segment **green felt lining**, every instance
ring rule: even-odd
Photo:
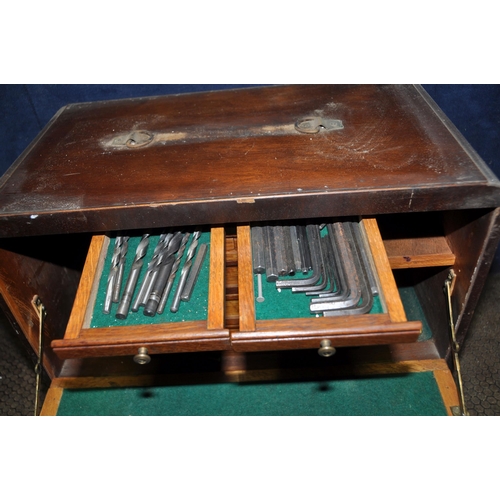
[[[398,289],[408,321],[422,321],[422,332],[418,339],[419,342],[429,340],[432,338],[432,332],[428,323],[421,305],[416,294],[414,287],[409,286],[407,287],[399,287]]]
[[[245,384],[215,384],[165,387],[74,390],[64,390],[58,411],[58,416],[348,416],[446,416],[446,411],[432,371],[406,374],[344,380]]]
[[[108,276],[111,265],[111,260],[114,249],[115,240],[111,239],[100,281],[90,327],[99,328],[121,326],[152,325],[156,324],[206,320],[208,313],[208,294],[210,247],[210,232],[204,232],[200,235],[198,248],[203,243],[207,243],[208,247],[193,294],[189,302],[182,302],[177,313],[170,313],[170,307],[180,276],[180,272],[185,261],[187,250],[192,240],[192,235],[188,242],[171,292],[164,313],[151,318],[144,315],[142,307],[138,312],[130,312],[125,320],[117,320],[115,315],[118,304],[114,304],[109,315],[102,314],[103,309]],[[138,293],[140,285],[146,272],[147,266],[154,252],[155,247],[159,239],[159,235],[151,235],[147,252],[135,292]],[[124,276],[125,282],[131,268],[136,249],[141,239],[139,236],[129,239],[129,245]],[[126,285],[124,281],[122,288]]]

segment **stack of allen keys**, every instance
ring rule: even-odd
[[[171,313],[176,313],[179,309],[181,301],[189,302],[207,251],[207,244],[198,245],[201,232],[197,231],[192,234],[179,232],[165,234],[161,234],[152,256],[140,281],[149,244],[149,234],[143,235],[137,247],[125,285],[122,292],[123,270],[127,252],[129,237],[117,237],[111,263],[103,312],[108,315],[111,311],[111,303],[118,303],[116,314],[117,319],[126,319],[130,311],[137,312],[142,308],[145,316],[153,317],[164,312],[167,301],[172,291],[176,277],[180,274],[170,309]],[[180,265],[185,255],[185,259],[181,270]]]
[[[358,222],[338,222],[329,224],[298,226],[261,226],[252,227],[252,249],[254,274],[265,275],[268,282],[274,282],[278,291],[291,288],[292,293],[302,293],[310,298],[310,313],[325,316],[335,316],[356,315],[369,313],[373,306],[374,297],[379,294],[378,286],[370,250]],[[297,277],[301,272],[305,277]]]

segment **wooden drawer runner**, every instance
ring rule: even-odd
[[[259,319],[256,313],[255,282],[252,263],[251,236],[250,226],[238,226],[238,271],[239,293],[239,330],[231,332],[231,345],[235,351],[254,351],[319,348],[322,340],[330,340],[332,346],[336,347],[386,344],[417,341],[422,329],[421,322],[407,320],[377,224],[376,219],[363,219],[361,223],[371,250],[381,290],[381,313],[352,316],[326,317],[305,317],[274,319]]]
[[[191,319],[175,315],[166,310],[162,315],[148,321],[141,311],[132,314],[139,315],[146,324],[127,324],[114,318],[114,310],[102,321],[110,323],[105,327],[94,319],[94,311],[102,309],[103,297],[103,281],[106,275],[102,276],[106,259],[110,259],[108,249],[111,240],[105,236],[95,236],[92,241],[69,322],[63,339],[52,341],[52,347],[61,359],[73,358],[136,355],[140,348],[146,348],[149,354],[183,352],[227,350],[230,346],[229,332],[224,326],[224,310],[225,288],[224,278],[225,242],[225,232],[223,228],[212,228],[206,238],[209,243],[208,278],[208,298],[205,294],[205,304],[201,317]],[[188,307],[188,303],[181,303],[179,310],[180,316],[183,307]],[[148,262],[144,262],[141,279],[144,274]],[[170,297],[175,293],[175,284]],[[200,315],[200,311],[195,311],[195,316]],[[181,267],[176,277],[179,278]],[[136,323],[142,320],[137,318]]]

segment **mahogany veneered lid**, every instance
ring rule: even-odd
[[[317,217],[492,207],[500,205],[500,183],[421,87],[409,85],[290,85],[68,105],[57,114],[0,181],[0,237],[163,227]]]

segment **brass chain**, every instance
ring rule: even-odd
[[[451,335],[451,348],[453,355],[453,362],[459,391],[460,407],[460,413],[463,417],[468,415],[466,408],[465,401],[462,378],[459,356],[460,346],[456,339],[456,335],[451,297],[452,295],[452,286],[456,277],[452,270],[445,282],[445,290],[447,298],[449,320]]]
[[[35,395],[35,401],[34,416],[38,416],[39,414],[40,397],[41,385],[41,377],[43,369],[43,334],[44,318],[46,314],[45,308],[42,302],[39,297],[35,295],[32,300],[32,304],[38,314],[39,322],[38,351],[38,357],[37,362],[35,366],[36,382]]]

